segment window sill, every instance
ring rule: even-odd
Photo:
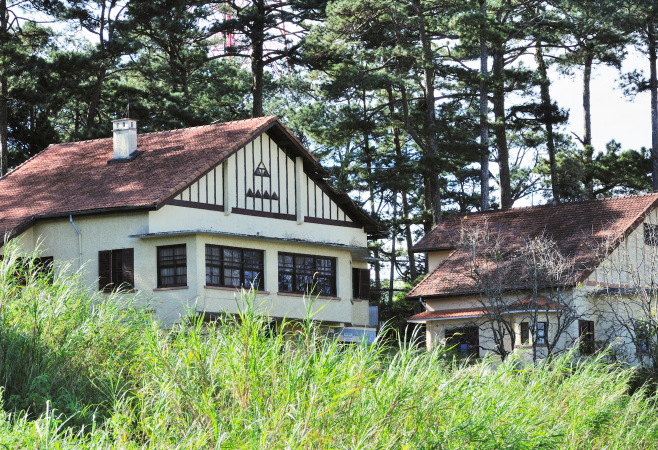
[[[189,286],[174,286],[170,287],[166,287],[154,288],[153,291],[163,291],[176,290],[189,289]]]
[[[239,291],[239,289],[234,287],[216,286],[209,285],[205,285],[204,288],[206,289],[215,290],[230,291],[234,292]],[[271,293],[269,291],[261,290],[257,290],[255,291],[258,295],[259,294],[269,295]],[[245,291],[249,292],[251,290],[249,289],[245,289]]]
[[[277,292],[278,297],[279,296],[298,297],[312,297],[313,299],[317,298],[318,299],[324,300],[341,301],[341,298],[337,297],[327,296],[310,296],[306,294],[293,293],[287,292]]]
[[[351,302],[360,302],[367,301],[369,300],[357,298],[353,298],[352,300],[351,298]]]
[[[528,349],[532,349],[534,345],[530,344],[528,345],[515,345],[515,348]],[[546,348],[547,346],[547,344],[536,344],[536,347],[539,348]]]

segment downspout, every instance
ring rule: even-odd
[[[81,268],[82,264],[82,248],[81,233],[77,227],[73,220],[72,215],[70,215],[70,222],[72,225],[78,236],[79,252],[79,268]]]

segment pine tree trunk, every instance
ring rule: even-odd
[[[4,72],[5,68],[0,68],[3,71],[0,74],[0,176],[5,175],[8,171],[8,107],[7,103],[8,99],[8,90],[6,73]],[[0,0],[0,45],[4,46],[8,38],[8,16],[6,0]]]
[[[409,262],[409,266],[411,282],[415,281],[418,276],[416,267],[415,254],[412,250],[413,244],[412,234],[411,229],[411,225],[408,221],[409,217],[409,208],[408,203],[407,196],[406,192],[402,192],[402,199],[403,217],[405,221],[405,237]]]
[[[409,210],[406,191],[402,190],[401,192],[402,202],[402,209],[405,231],[405,237],[409,262],[409,271],[412,283],[417,277],[417,273],[415,263],[415,254],[411,251],[413,246],[413,242],[410,223],[408,222],[409,214]],[[403,156],[401,146],[399,129],[397,126],[393,126],[394,146],[399,165],[400,163],[401,165]],[[392,86],[388,86],[389,111],[391,116],[391,120],[394,120],[395,110],[394,103],[395,99],[394,98]]]
[[[389,285],[389,305],[392,311],[393,303],[394,286],[395,274],[395,270],[397,262],[396,259],[396,253],[397,227],[394,223],[393,228],[391,244],[390,272]],[[393,214],[394,222],[397,216],[397,191],[394,196],[394,207]]]
[[[424,175],[424,207],[426,211],[432,211],[431,197],[432,199],[432,189],[431,184],[427,175]],[[429,233],[432,229],[433,223],[426,220],[423,221],[424,234]]]
[[[428,153],[432,158],[432,166],[428,171],[427,175],[429,179],[431,190],[431,196],[430,200],[432,209],[433,219],[433,224],[438,225],[441,221],[441,194],[439,172],[435,166],[438,154],[438,145],[436,132],[436,128],[435,103],[436,105],[434,79],[435,81],[435,72],[433,67],[432,50],[432,42],[425,29],[426,23],[424,19],[424,13],[421,5],[420,0],[414,0],[413,3],[418,15],[420,19],[419,35],[423,51],[423,61],[424,65],[423,70],[424,95],[426,103],[427,123],[427,131],[428,135],[427,146]]]
[[[650,70],[651,115],[652,141],[652,152],[653,168],[652,173],[653,191],[658,193],[658,91],[657,68],[656,66],[657,56],[655,29],[653,23],[649,25],[648,34]]]
[[[546,130],[547,146],[549,157],[551,181],[552,190],[554,201],[558,203],[561,201],[559,190],[555,153],[555,147],[553,131],[552,108],[552,104],[550,94],[550,81],[548,77],[546,64],[543,55],[542,42],[538,42],[536,46],[536,52],[535,57],[538,67],[540,87],[541,106],[543,111],[543,117]]]
[[[252,96],[252,117],[263,117],[263,79],[264,63],[263,59],[264,47],[264,36],[263,21],[265,13],[263,0],[255,1],[257,8],[260,21],[255,25],[255,29],[252,37],[252,59],[251,63],[252,77],[252,86],[251,90]]]
[[[93,95],[90,101],[87,113],[86,122],[86,128],[88,129],[92,128],[94,124],[94,120],[100,99],[102,88],[106,73],[106,68],[102,67],[97,77],[96,85],[94,89]]]
[[[591,96],[590,92],[591,76],[593,61],[593,56],[590,52],[586,57],[584,62],[583,85],[583,98],[584,120],[584,134],[582,142],[584,149],[585,177],[585,186],[589,200],[594,198],[594,192],[592,166],[593,151],[592,142],[591,117]]]
[[[494,79],[493,100],[493,109],[495,118],[494,131],[498,153],[500,185],[501,205],[501,209],[507,209],[511,207],[513,202],[512,199],[510,174],[509,163],[509,153],[506,135],[505,96],[505,89],[503,73],[504,65],[504,49],[500,47],[495,50],[493,57],[493,75]]]
[[[587,146],[592,144],[591,115],[591,96],[590,92],[591,76],[593,60],[593,55],[589,54],[586,57],[584,65],[583,82],[583,98],[584,120],[584,130],[583,145]]]
[[[488,51],[486,41],[484,35],[484,25],[482,25],[480,32],[480,104],[479,108],[480,118],[481,171],[481,210],[484,211],[488,210],[490,201],[489,192],[489,126],[487,117],[488,115],[488,98],[486,78],[488,71]],[[479,0],[480,4],[480,13],[485,19],[487,14],[486,7],[486,0]]]

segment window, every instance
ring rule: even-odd
[[[643,321],[635,321],[634,324],[635,338],[636,352],[639,354],[646,354],[650,353],[651,347],[651,334],[650,327],[648,323]]]
[[[178,245],[157,247],[158,288],[170,287],[187,286],[186,244]]]
[[[317,295],[332,296],[336,296],[336,259],[334,258],[295,254],[279,253],[278,258],[278,288],[280,292],[302,293],[312,293]]]
[[[364,269],[352,268],[352,283],[353,289],[352,298],[357,299],[370,299],[370,269]]]
[[[644,223],[644,240],[646,245],[654,246],[658,246],[658,225],[648,224]]]
[[[446,340],[446,347],[457,353],[465,355],[478,356],[479,354],[479,331],[478,327],[464,327],[460,328],[457,328],[446,330],[445,334]]]
[[[547,322],[537,322],[537,342],[536,340],[537,345],[546,345],[547,343],[547,330],[548,326]]]
[[[129,248],[125,249],[120,249],[99,251],[98,261],[99,265],[99,290],[106,292],[111,292],[120,288],[130,290],[134,289],[134,249]]]
[[[520,325],[520,329],[521,345],[528,345],[530,341],[529,324],[528,322],[522,322]]]
[[[579,349],[580,354],[585,355],[593,354],[595,350],[594,331],[594,321],[578,320],[579,330],[579,336],[580,340]]]
[[[213,286],[241,287],[258,289],[258,285],[262,282],[263,270],[264,252],[259,250],[253,250],[218,246],[214,245],[206,245],[206,285]]]

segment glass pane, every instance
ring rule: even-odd
[[[292,255],[289,255],[279,254],[278,261],[279,261],[278,266],[279,264],[279,271],[282,271],[290,273],[293,271],[293,259]]]
[[[333,260],[324,258],[316,258],[316,269],[319,275],[331,275],[334,273]]]
[[[230,249],[224,248],[223,251],[223,259],[225,263],[241,263],[242,258],[241,257],[241,251],[236,249]]]
[[[278,280],[278,287],[279,291],[284,292],[292,292],[293,290],[293,278],[291,274],[281,273],[280,271],[279,275]]]
[[[306,275],[298,273],[295,278],[295,284],[296,282],[295,290],[299,292],[312,293],[316,295],[318,294],[317,289],[314,292],[313,288],[314,282],[312,275]]]
[[[219,285],[220,283],[220,269],[219,267],[211,266],[206,266],[206,284],[213,285]]]
[[[245,270],[245,276],[244,287],[248,289],[254,287],[252,288],[258,289],[260,282],[260,272],[252,270]]]
[[[333,296],[335,295],[335,291],[333,279],[334,278],[316,277],[315,282],[316,280],[316,288],[315,293],[320,295]]]
[[[260,267],[263,261],[263,255],[261,251],[256,251],[244,250],[244,259],[245,265]]]
[[[224,272],[224,285],[239,287],[241,284],[240,273],[240,269],[235,269],[225,268],[223,272]]]

